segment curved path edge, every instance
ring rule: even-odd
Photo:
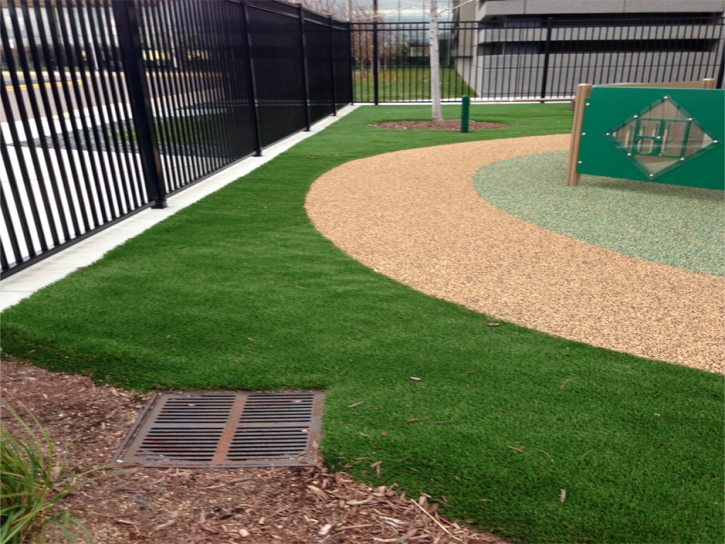
[[[471,185],[474,172],[486,164],[514,157],[569,149],[569,135],[553,135],[455,144],[388,153],[343,164],[314,181],[304,204],[314,226],[343,251],[370,268],[422,292],[519,325],[604,348],[724,374],[725,347],[721,336],[725,326],[724,279],[630,257],[567,237],[515,218],[482,200]]]

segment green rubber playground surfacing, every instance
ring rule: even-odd
[[[520,219],[569,237],[633,257],[696,272],[718,276],[725,276],[725,200],[723,191],[687,187],[586,175],[582,175],[580,187],[565,187],[567,152],[554,152],[505,160],[485,166],[474,175],[473,184],[479,195],[490,204]]]

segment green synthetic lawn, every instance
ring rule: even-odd
[[[723,276],[725,271],[725,206],[723,191],[586,175],[582,175],[579,188],[565,187],[565,174],[568,152],[555,152],[509,159],[484,166],[474,176],[474,187],[484,200],[510,214],[549,230],[630,256],[701,273]]]
[[[514,128],[483,132],[391,131],[369,127],[373,122],[427,118],[429,107],[369,107],[360,109],[248,175],[110,252],[100,261],[43,290],[2,314],[3,348],[8,353],[58,371],[88,373],[98,380],[129,388],[232,389],[326,388],[323,452],[326,463],[372,485],[397,484],[412,497],[428,492],[448,516],[476,524],[514,542],[627,542],[698,543],[723,541],[723,376],[599,349],[507,324],[488,328],[491,318],[424,295],[372,271],[349,258],[314,230],[302,206],[310,183],[327,170],[346,161],[393,150],[482,139],[569,132],[571,117],[565,105],[501,105],[473,107],[473,119],[508,124]],[[380,478],[369,464],[382,460]],[[459,108],[448,107],[444,115],[454,118]],[[561,488],[567,490],[566,502],[559,502]],[[423,378],[416,386],[410,376]]]
[[[384,102],[390,102],[410,100],[430,100],[430,68],[426,65],[417,66],[380,68],[378,79],[378,85],[379,101]],[[465,83],[455,68],[440,67],[441,95],[442,99],[453,98],[459,98],[465,94],[473,98],[477,96],[474,90]],[[363,78],[357,70],[353,79],[354,101],[359,102],[374,102],[374,78],[371,71],[367,69]]]

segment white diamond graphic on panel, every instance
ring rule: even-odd
[[[651,179],[670,170],[692,159],[719,144],[712,134],[669,96],[664,96],[639,114],[634,115],[605,136],[617,147],[641,170]]]

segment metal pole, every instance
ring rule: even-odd
[[[158,143],[148,85],[146,77],[139,31],[139,21],[134,2],[126,0],[112,0],[112,7],[117,30],[122,63],[133,117],[133,122],[149,199],[154,202],[152,208],[166,208],[166,194]]]
[[[332,115],[336,117],[337,111],[336,102],[337,104],[336,87],[337,82],[336,77],[336,72],[334,50],[334,35],[332,15],[328,15],[329,33],[330,62],[331,74],[331,92],[332,107],[333,111]]]
[[[721,45],[723,46],[721,63],[720,64],[719,70],[716,83],[716,88],[721,89],[723,88],[723,81],[725,74],[725,42]]]
[[[299,28],[300,36],[301,58],[301,65],[304,97],[305,117],[305,131],[310,131],[309,93],[307,64],[306,45],[304,26],[304,9],[301,3],[298,3]]]
[[[251,35],[249,31],[249,16],[247,3],[245,2],[241,4],[243,9],[242,26],[242,31],[245,37],[246,45],[245,65],[248,100],[253,127],[252,127],[255,150],[255,156],[262,156],[260,125],[258,111],[258,107],[256,95],[256,86],[252,56],[252,44]]]
[[[462,103],[461,122],[460,133],[468,133],[469,129],[470,102],[470,97],[465,94],[462,98]]]
[[[376,18],[373,22],[373,66],[374,88],[374,104],[379,106],[379,98],[378,55],[378,22]]]
[[[553,17],[549,17],[547,20],[547,36],[545,48],[545,53],[543,71],[541,94],[540,96],[542,99],[546,97],[546,91],[548,75],[550,53],[551,47],[551,42],[553,22]]]

